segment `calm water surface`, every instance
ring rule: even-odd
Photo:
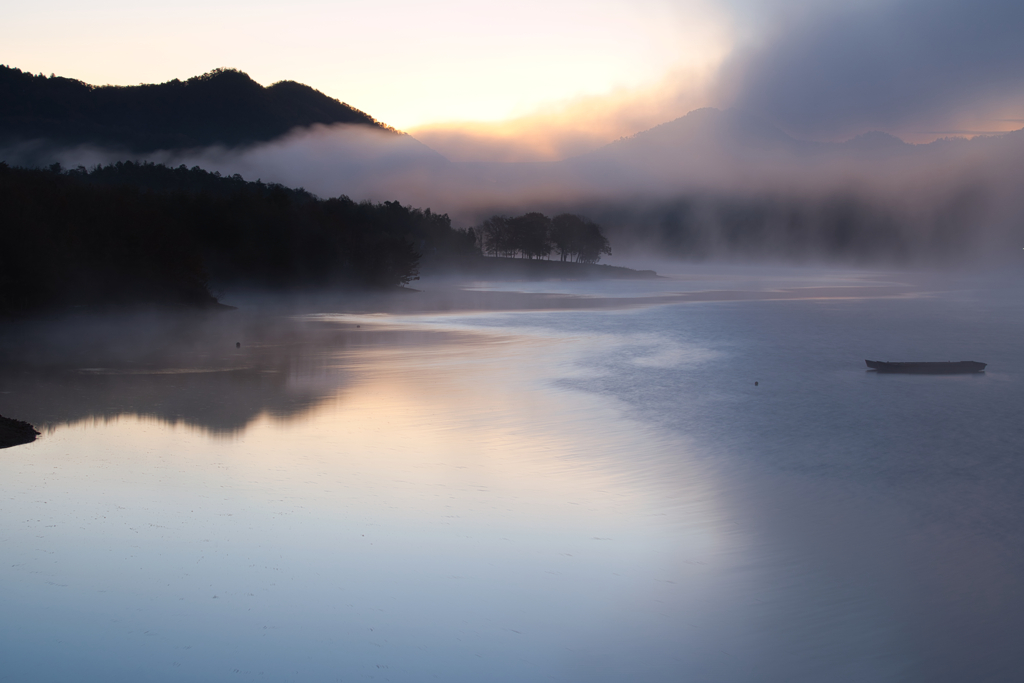
[[[0,375],[0,411],[44,427],[38,442],[0,452],[0,681],[780,681],[1009,681],[1024,670],[1024,464],[1022,450],[1024,301],[1020,281],[796,270],[765,272],[702,269],[673,280],[636,283],[471,283],[471,291],[617,298],[623,304],[600,309],[359,315],[329,309],[302,316],[231,316],[166,325],[129,343],[116,334],[107,346],[121,356],[41,352]],[[891,376],[865,372],[863,359],[988,361],[990,371],[976,376]],[[730,299],[629,307],[629,299],[727,290]]]

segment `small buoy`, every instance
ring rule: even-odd
[[[756,381],[754,382],[755,386],[758,386],[758,382]]]
[[[355,327],[359,328],[362,326],[358,325]]]
[[[240,348],[241,345],[240,342],[236,342],[236,348]]]

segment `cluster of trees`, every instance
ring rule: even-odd
[[[538,212],[533,212],[515,217],[494,215],[477,228],[483,243],[483,251],[493,256],[533,258],[549,258],[554,251],[562,262],[597,263],[603,255],[612,253],[609,242],[597,224],[582,216],[566,213],[550,218]]]
[[[356,202],[345,196],[324,200],[304,191],[185,167],[173,168],[146,163],[121,162],[103,167],[66,171],[55,165],[48,170],[13,168],[0,162],[0,314],[17,314],[53,308],[143,303],[214,305],[210,287],[234,285],[273,289],[292,289],[328,286],[394,287],[418,278],[418,267],[422,252],[462,255],[479,254],[474,233],[453,229],[448,216],[403,206],[398,202]]]
[[[287,80],[264,87],[239,70],[220,69],[182,81],[176,79],[165,83],[130,86],[96,86],[57,76],[34,75],[0,64],[0,144],[42,138],[58,144],[90,144],[122,147],[138,153],[162,149],[177,149],[220,144],[230,146],[272,140],[296,127],[340,123],[361,124],[394,131],[365,113],[305,85]]]

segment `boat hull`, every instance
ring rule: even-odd
[[[885,362],[865,360],[867,367],[881,373],[930,374],[963,374],[983,372],[988,364],[972,361],[946,362]]]

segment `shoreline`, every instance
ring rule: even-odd
[[[639,270],[606,264],[566,262],[556,260],[485,256],[452,260],[433,260],[426,256],[421,263],[421,274],[433,277],[470,277],[503,280],[507,279],[539,281],[548,280],[597,280],[620,279],[639,280],[666,279],[653,270]]]

